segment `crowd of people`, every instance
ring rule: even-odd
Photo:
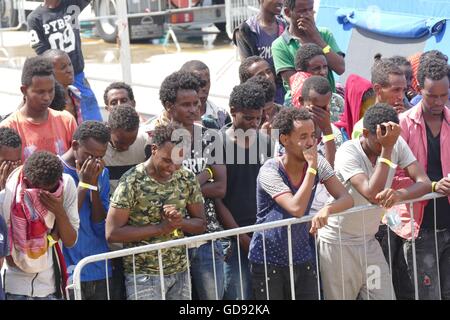
[[[210,69],[204,62],[192,59],[162,81],[158,95],[165,111],[145,122],[136,111],[136,105],[150,103],[135,100],[131,85],[118,81],[105,88],[103,100],[109,118],[103,122],[99,106],[83,74],[84,64],[78,27],[73,25],[77,14],[89,4],[90,0],[46,0],[28,18],[32,46],[38,54],[24,62],[20,89],[23,95],[19,108],[0,122],[0,266],[4,268],[0,283],[0,300],[41,300],[74,298],[64,290],[71,283],[75,266],[85,257],[106,252],[309,215],[312,221],[285,227],[194,243],[187,248],[176,246],[161,251],[162,263],[154,251],[88,264],[81,272],[82,300],[113,299],[162,300],[161,285],[165,285],[165,299],[291,299],[293,285],[296,299],[414,299],[416,274],[419,299],[450,299],[450,147],[450,69],[447,56],[435,49],[418,54],[414,68],[406,56],[372,58],[371,80],[352,73],[344,84],[335,83],[335,76],[345,72],[345,54],[340,50],[331,30],[315,26],[313,0],[260,0],[260,11],[236,29],[232,39],[240,53],[239,83],[231,91],[228,106],[218,106],[208,98],[211,85]],[[373,209],[350,215],[334,215],[356,206],[374,204]],[[432,192],[442,195],[433,201],[407,202]],[[400,223],[394,228],[386,213],[394,210]]]

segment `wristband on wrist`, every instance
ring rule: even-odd
[[[334,134],[328,134],[330,135],[326,135],[322,137],[322,139],[324,143],[334,140],[335,138]]]
[[[80,181],[78,185],[83,188],[95,191],[98,191],[98,187],[96,186],[91,185]]]
[[[388,165],[390,168],[395,169],[396,169],[397,165],[395,164],[391,161],[388,159],[379,157],[378,162],[384,163]]]
[[[317,175],[317,170],[311,167],[310,166],[307,170],[307,172],[313,174],[313,175]]]
[[[436,188],[437,182],[432,182],[432,192],[436,192]]]
[[[326,45],[328,46],[325,46],[322,50],[324,54],[328,54],[331,50],[331,49],[330,45]]]
[[[209,181],[210,180],[214,179],[213,178],[213,174],[212,170],[208,167],[204,169],[209,173],[210,177]]]
[[[55,245],[58,242],[54,240],[51,234],[48,234],[47,237],[48,242],[48,246],[51,247]]]

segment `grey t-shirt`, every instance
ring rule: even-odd
[[[328,225],[319,230],[320,239],[326,242],[335,243],[339,240],[339,225],[341,229],[340,233],[342,244],[361,244],[373,238],[378,230],[381,218],[386,210],[380,207],[375,209],[367,210],[362,215],[361,213],[332,217],[328,218]],[[370,202],[355,189],[349,180],[354,176],[362,173],[370,177],[374,174],[375,168],[363,150],[359,138],[345,142],[337,151],[335,161],[335,170],[337,176],[347,189],[354,200],[354,206],[358,206],[370,204]],[[391,161],[403,169],[408,166],[416,160],[409,147],[401,136],[399,137],[393,149],[391,157]],[[384,188],[389,188],[392,184],[395,172],[395,169],[391,168]]]

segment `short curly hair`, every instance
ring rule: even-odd
[[[404,73],[398,65],[397,65],[391,60],[387,58],[383,58],[375,61],[371,69],[371,80],[372,84],[379,84],[383,87],[387,87],[390,85],[389,80],[389,75],[393,74],[396,75],[404,75]]]
[[[57,181],[61,179],[63,171],[63,166],[61,160],[55,155],[49,152],[45,151],[35,151],[31,156],[27,158],[24,164],[23,169],[24,176],[30,181],[33,187],[37,188],[41,188],[55,185]]]
[[[32,78],[36,76],[54,76],[53,65],[51,61],[47,58],[40,56],[32,57],[26,59],[23,66],[21,80],[22,85],[30,86],[32,82]]]
[[[324,95],[332,92],[332,90],[328,80],[325,78],[321,76],[311,76],[310,78],[306,79],[303,85],[302,90],[302,98],[309,101],[310,97],[309,96],[311,90],[312,90],[321,95]]]
[[[393,107],[388,104],[384,103],[377,103],[369,108],[364,115],[363,125],[365,129],[366,129],[372,134],[376,134],[376,129],[379,124],[390,121],[399,124],[399,119],[397,113]]]
[[[173,122],[168,123],[168,124],[155,127],[155,129],[153,132],[152,140],[152,144],[154,144],[158,147],[160,147],[167,142],[178,143],[181,141],[173,141],[172,136],[175,130],[183,129],[183,128],[180,124]]]
[[[203,62],[199,60],[191,60],[186,62],[181,66],[180,71],[194,72],[197,71],[209,70],[208,66]]]
[[[283,134],[286,135],[290,134],[294,130],[294,121],[303,121],[312,120],[310,112],[305,108],[283,108],[274,118],[272,124],[272,128],[278,130],[279,135]]]
[[[418,67],[417,78],[420,88],[424,88],[425,79],[436,80],[440,80],[448,76],[448,66],[446,61],[437,57],[430,57],[421,62]]]
[[[18,148],[22,146],[22,142],[20,137],[18,133],[14,130],[10,128],[6,127],[0,127],[0,148],[3,147]]]
[[[73,135],[73,139],[80,142],[84,142],[91,138],[101,143],[105,144],[109,142],[111,137],[111,129],[103,123],[98,121],[89,120],[81,123],[78,127]]]
[[[265,94],[265,103],[271,102],[274,101],[275,93],[275,88],[272,82],[266,78],[262,76],[255,76],[246,81],[248,82],[246,83],[253,83],[260,86],[263,90]]]
[[[124,82],[113,82],[105,89],[103,97],[105,106],[106,105],[108,105],[108,96],[107,98],[109,91],[110,91],[114,89],[120,90],[121,89],[126,90],[128,94],[129,99],[132,101],[134,100],[134,94],[132,89],[130,85],[129,85]]]
[[[122,104],[112,109],[109,115],[108,121],[108,125],[111,130],[119,129],[123,129],[128,132],[134,131],[139,128],[139,116],[137,112],[134,107],[129,104]]]
[[[252,64],[262,61],[265,61],[262,57],[258,56],[249,56],[242,61],[239,67],[239,75],[240,83],[244,83],[245,82],[249,79],[254,76],[254,75],[249,72],[248,70]]]
[[[263,108],[265,104],[265,94],[262,87],[254,83],[245,82],[245,83],[235,86],[232,91],[229,102],[230,107],[233,107],[239,109],[258,110]]]
[[[304,43],[298,50],[296,54],[295,61],[295,69],[298,71],[302,71],[306,72],[310,61],[313,58],[317,56],[325,56],[321,47],[314,43]]]
[[[193,90],[198,93],[202,86],[202,82],[199,76],[191,72],[182,71],[178,71],[173,73],[166,77],[162,83],[160,88],[159,95],[161,101],[164,107],[168,103],[172,103],[172,104],[176,102],[177,96],[179,90]]]
[[[446,62],[448,62],[448,56],[438,50],[430,50],[425,52],[420,56],[419,60],[419,64],[423,62],[425,60],[429,58],[436,58],[444,60]]]

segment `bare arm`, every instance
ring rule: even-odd
[[[284,70],[279,72],[284,82],[288,84],[290,83],[289,81],[290,77],[296,73],[295,69],[287,69],[289,70]]]
[[[324,184],[330,194],[335,200],[329,204],[328,204],[317,213],[312,220],[310,232],[313,233],[327,224],[329,215],[335,213],[341,212],[352,207],[354,203],[353,199],[345,188],[335,175],[325,181]]]
[[[107,241],[110,242],[122,242],[120,243],[136,242],[149,239],[149,238],[158,237],[169,234],[176,229],[176,226],[171,225],[168,219],[162,219],[159,224],[148,224],[144,226],[135,226],[127,225],[129,218],[130,209],[121,209],[110,207],[106,220],[105,232]]]
[[[372,203],[376,204],[380,201],[375,196],[384,189],[386,183],[390,168],[387,164],[379,162],[376,165],[374,173],[370,178],[364,173],[357,174],[350,178],[350,182],[359,193]],[[383,123],[386,129],[386,133],[382,135],[380,124],[377,127],[377,138],[382,147],[381,153],[380,157],[391,161],[392,150],[400,134],[400,129],[399,125],[391,122],[387,123]]]
[[[385,208],[389,208],[396,204],[396,203],[417,198],[431,192],[431,182],[421,166],[417,161],[415,161],[407,167],[405,169],[411,179],[416,182],[409,187],[396,190],[389,188],[384,190],[379,193],[376,197],[379,203]]]
[[[215,202],[217,217],[225,229],[232,229],[241,227],[236,223],[236,222],[234,218],[229,210],[224,204],[222,200],[217,198],[216,197]],[[242,248],[248,252],[251,239],[247,234],[240,234],[239,237],[239,241]]]
[[[69,248],[73,246],[77,239],[77,231],[73,227],[65,210],[63,206],[63,201],[64,195],[62,195],[58,198],[46,191],[42,191],[40,194],[40,199],[43,205],[50,211],[54,213],[56,222],[56,226],[55,226],[58,231],[58,235],[62,241],[64,245]]]
[[[194,203],[192,204],[188,204],[186,207],[190,217],[189,219],[183,218],[181,228],[184,232],[194,234],[203,234],[206,230],[206,218],[204,214],[204,203]]]
[[[211,168],[214,178],[214,182],[208,182],[201,184],[201,189],[203,197],[212,198],[222,198],[225,196],[227,179],[226,172],[226,165],[212,165]]]
[[[91,216],[91,220],[95,223],[99,223],[106,219],[107,212],[105,209],[101,200],[100,193],[97,191],[91,191],[91,199],[92,207],[91,211],[92,215]]]

